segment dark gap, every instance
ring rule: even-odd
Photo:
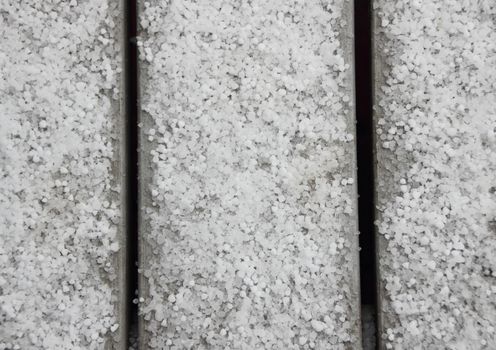
[[[126,128],[125,134],[126,138],[126,162],[127,166],[126,173],[126,198],[127,208],[126,212],[127,258],[127,327],[126,331],[128,340],[135,335],[138,319],[138,306],[136,302],[138,287],[138,215],[139,211],[138,194],[138,93],[138,78],[137,29],[137,0],[124,0],[124,26],[125,30],[124,53],[125,90],[124,94],[125,102]]]
[[[374,142],[373,112],[372,57],[372,15],[371,0],[354,0],[355,46],[355,78],[356,100],[357,130],[357,155],[358,177],[357,183],[359,196],[358,203],[359,222],[360,265],[360,278],[362,313],[362,328],[364,332],[364,348],[369,349],[375,348],[377,344],[370,344],[370,330],[377,330],[377,291],[376,268],[375,239],[375,228],[374,223],[375,219]]]

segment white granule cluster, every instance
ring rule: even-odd
[[[35,349],[103,349],[105,340],[118,328],[111,286],[116,275],[112,254],[118,250],[117,235],[119,212],[117,169],[114,161],[118,155],[118,77],[120,54],[117,17],[121,14],[116,2],[95,0],[49,1],[29,1],[3,0],[0,6],[0,35],[3,39],[0,49],[0,340],[0,349],[18,350]]]
[[[359,347],[357,260],[354,130],[350,36],[352,31],[350,0],[272,0],[234,1],[208,0],[160,1],[146,1],[141,12],[142,39],[140,46],[142,62],[143,118],[142,132],[147,159],[142,169],[144,179],[151,178],[151,183],[145,187],[145,254],[141,260],[147,290],[140,306],[145,320],[145,346],[155,349],[346,349]]]
[[[391,1],[379,0],[377,4],[376,42],[378,46],[378,60],[384,64],[377,74],[380,79],[378,90],[377,126],[379,165],[378,179],[380,212],[378,226],[381,236],[381,272],[385,298],[383,302],[385,317],[383,340],[387,349],[496,349],[496,27],[496,3],[492,0]]]

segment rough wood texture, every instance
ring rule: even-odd
[[[60,2],[16,1],[2,1],[0,16],[0,34],[3,39],[0,54],[0,229],[0,349],[124,349],[122,329],[124,300],[121,293],[125,290],[123,279],[124,241],[121,217],[121,143],[123,139],[121,104],[121,9],[118,2],[89,0]]]
[[[299,1],[279,0],[246,3],[213,1],[149,2],[141,3],[141,87],[142,93],[141,168],[141,293],[141,348],[184,347],[199,348],[355,349],[360,347],[359,301],[355,171],[353,62],[352,7],[350,1]]]
[[[434,2],[381,0],[375,2],[374,18],[375,60],[375,121],[377,132],[377,157],[378,243],[380,287],[379,294],[381,312],[379,326],[382,336],[380,348],[409,349],[490,349],[495,348],[496,309],[494,280],[496,246],[494,216],[496,209],[495,187],[496,155],[495,131],[496,117],[495,63],[496,35],[495,17],[496,9],[492,1],[438,1]]]

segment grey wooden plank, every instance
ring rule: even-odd
[[[105,348],[113,350],[126,350],[130,348],[129,339],[131,323],[128,306],[130,297],[128,262],[128,250],[130,246],[127,227],[129,211],[128,206],[129,191],[126,180],[129,166],[126,152],[128,140],[128,129],[137,127],[129,124],[126,108],[126,84],[125,59],[125,47],[127,39],[126,34],[127,19],[125,18],[127,10],[125,0],[120,0],[116,2],[110,2],[108,6],[117,6],[112,17],[114,21],[113,27],[115,48],[113,59],[116,63],[116,96],[112,104],[113,128],[117,134],[113,141],[113,146],[115,150],[112,173],[115,186],[119,187],[120,191],[114,193],[114,200],[120,204],[120,218],[118,224],[117,238],[119,249],[114,256],[112,264],[116,268],[114,280],[111,284],[112,294],[112,301],[114,305],[114,314],[118,322],[117,328],[105,343]]]
[[[0,251],[0,349],[123,349],[126,334],[122,333],[124,318],[123,307],[125,244],[121,216],[121,197],[123,124],[121,118],[121,66],[122,12],[119,2],[100,1],[44,2],[4,1],[0,16],[0,31],[3,41],[0,50],[0,112],[2,124],[0,132],[0,237],[2,244]]]
[[[378,127],[377,121],[384,113],[382,109],[379,105],[380,97],[380,92],[385,82],[385,78],[389,70],[385,64],[384,39],[380,36],[379,31],[380,26],[378,24],[380,20],[376,6],[374,5],[372,19],[372,48],[373,52],[372,56],[373,60],[372,64],[373,86],[373,113],[374,135],[374,155],[376,164],[375,173],[375,184],[376,190],[374,203],[376,203],[376,218],[378,223],[382,219],[380,201],[391,196],[388,192],[388,186],[384,182],[387,177],[388,169],[394,164],[386,158],[384,153],[380,151],[376,131]],[[381,262],[381,257],[384,256],[386,249],[386,243],[384,237],[380,234],[376,227],[376,262],[377,294],[376,323],[377,321],[376,343],[378,349],[385,349],[383,336],[387,322],[384,318],[391,314],[386,311],[387,305],[385,301],[385,291],[383,279],[384,271],[389,267]]]
[[[496,201],[492,191],[496,161],[494,156],[495,94],[494,85],[494,42],[496,31],[493,18],[488,14],[489,4],[484,2],[467,3],[442,1],[430,4],[415,2],[395,3],[379,0],[374,10],[375,70],[375,123],[377,130],[377,151],[378,246],[380,286],[379,291],[381,348],[407,349],[420,348],[486,349],[495,348],[496,307],[490,266],[494,266],[496,242],[492,225]],[[478,47],[474,52],[467,47]]]
[[[273,2],[256,1],[242,5],[237,2],[188,1],[165,3],[157,0],[141,3],[140,20],[141,80],[141,201],[142,205],[140,270],[141,316],[140,336],[141,348],[231,348],[344,349],[360,347],[360,339],[356,192],[355,129],[353,75],[353,21],[351,1],[311,1],[303,3],[281,0]]]

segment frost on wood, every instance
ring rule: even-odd
[[[377,4],[376,39],[379,59],[388,70],[379,71],[377,125],[379,168],[378,178],[380,211],[378,229],[383,238],[380,267],[385,296],[383,301],[385,322],[383,338],[387,349],[496,349],[496,303],[496,25],[496,4],[491,0],[467,1],[393,1],[379,0]]]
[[[287,0],[242,2],[210,0],[188,1],[148,1],[141,12],[141,26],[144,34],[141,43],[144,124],[142,130],[149,166],[142,168],[144,178],[150,177],[152,183],[145,188],[146,254],[141,260],[147,288],[141,308],[145,323],[146,346],[161,349],[207,348],[220,349],[334,349],[351,348],[359,344],[355,203],[352,92],[350,3],[343,1],[295,1]]]
[[[3,39],[0,51],[0,239],[0,349],[104,349],[104,341],[118,328],[111,285],[117,278],[112,256],[119,248],[117,241],[117,228],[119,220],[118,183],[115,159],[118,155],[117,112],[119,52],[116,20],[120,14],[116,4],[93,0],[79,1],[8,1],[2,1],[0,15],[0,32]]]

